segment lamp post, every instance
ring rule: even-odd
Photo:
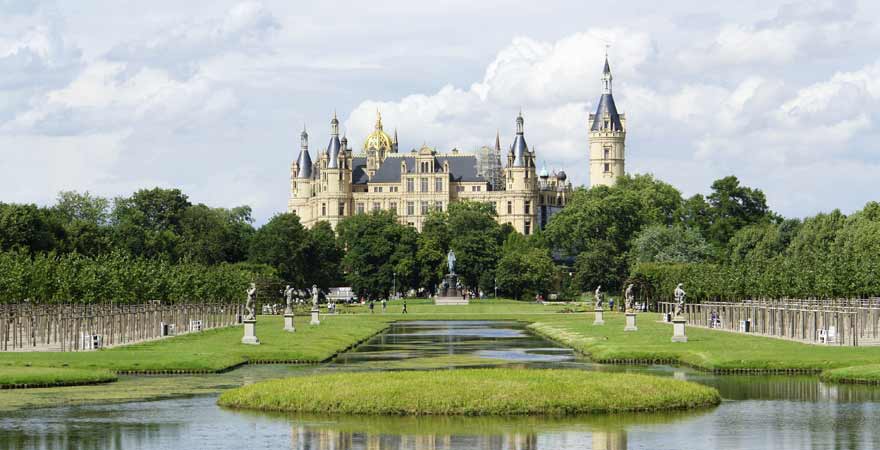
[[[393,272],[393,298],[397,299],[396,282],[396,272]]]
[[[494,296],[497,300],[497,278],[498,277],[494,278]]]

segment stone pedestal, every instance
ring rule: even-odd
[[[318,325],[320,324],[319,315],[319,310],[317,309],[312,309],[311,312],[311,318],[310,325]]]
[[[626,332],[633,331],[637,331],[636,320],[636,313],[632,312],[628,312],[625,314],[626,320],[626,324],[624,330]]]
[[[293,313],[287,314],[288,313],[284,314],[284,330],[290,332],[294,332],[296,331],[294,321],[294,317]]]
[[[599,308],[598,308],[594,310],[594,320],[593,325],[604,325],[603,313],[603,309]]]
[[[441,286],[435,297],[435,305],[466,305],[470,303],[467,299],[462,297],[462,292],[457,288],[458,282],[457,274],[447,274],[444,278],[444,285]]]
[[[685,329],[686,327],[686,318],[679,316],[677,316],[672,319],[673,327],[673,335],[671,339],[672,342],[687,342],[687,338]]]
[[[243,344],[256,345],[260,344],[259,340],[256,336],[255,331],[256,319],[243,319],[244,329],[244,335],[241,341]]]

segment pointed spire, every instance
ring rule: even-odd
[[[604,64],[602,80],[603,82],[603,94],[612,94],[612,80],[613,78],[611,73],[610,66],[608,61],[607,46],[606,49],[605,62]]]
[[[500,140],[500,130],[496,130],[496,136],[495,149],[496,153],[500,154],[501,149]]]
[[[296,162],[298,169],[297,178],[306,179],[311,178],[312,174],[312,161],[308,149],[308,134],[306,130],[305,123],[301,135],[301,150]]]
[[[394,131],[393,144],[397,145],[399,143],[398,138],[398,134],[397,129],[395,126]]]
[[[528,151],[528,148],[524,136],[524,121],[521,110],[516,119],[516,135],[511,149],[514,157],[513,163],[513,167],[525,167],[525,157]]]
[[[339,138],[339,122],[337,118],[335,110],[331,123],[331,137],[326,153],[328,157],[327,168],[338,168],[338,161],[341,144]]]
[[[381,114],[378,108],[377,107],[376,114],[376,118],[375,129],[378,130],[383,130],[383,127],[381,118]]]

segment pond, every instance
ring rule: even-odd
[[[557,345],[530,334],[520,322],[461,321],[396,323],[390,330],[326,365],[310,368],[251,366],[234,371],[238,380],[256,380],[268,377],[331,371],[353,371],[387,369],[447,368],[501,365],[580,368],[584,370],[640,372],[694,381],[717,387],[725,400],[720,406],[701,411],[578,417],[564,419],[452,417],[407,418],[285,415],[227,410],[215,406],[216,394],[143,402],[17,410],[0,416],[0,449],[174,449],[213,448],[232,449],[285,448],[301,450],[394,449],[499,449],[771,449],[880,448],[880,389],[867,386],[829,385],[807,376],[721,376],[668,366],[614,366],[594,364]]]

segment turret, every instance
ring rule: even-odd
[[[588,124],[589,132],[590,172],[590,186],[605,185],[611,185],[615,183],[617,178],[623,176],[625,172],[625,116],[618,112],[612,93],[612,82],[613,78],[606,53],[602,77],[603,91],[598,103],[596,113],[590,115]]]
[[[338,161],[341,145],[339,138],[339,130],[338,128],[339,122],[334,111],[334,115],[331,121],[331,138],[327,148],[327,168],[332,168],[330,169],[338,168]]]

